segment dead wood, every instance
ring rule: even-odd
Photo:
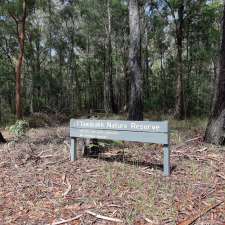
[[[210,206],[199,213],[193,216],[192,217],[192,218],[186,220],[178,224],[179,225],[189,225],[193,224],[196,220],[203,216],[211,210],[217,207],[223,203],[225,202],[223,201],[220,202]]]
[[[77,220],[83,216],[82,214],[80,215],[79,215],[75,217],[69,219],[56,222],[55,222],[51,224],[47,224],[50,225],[59,225],[71,222],[75,220]]]
[[[86,213],[91,215],[99,219],[110,221],[119,223],[123,223],[123,221],[119,219],[105,216],[95,213],[91,211],[86,211]]]

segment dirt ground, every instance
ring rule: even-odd
[[[70,163],[69,156],[69,129],[65,125],[57,128],[46,128],[30,129],[22,139],[17,140],[6,131],[2,131],[9,143],[0,146],[0,224],[34,225],[51,224],[83,225],[96,224],[130,224],[141,225],[145,224],[160,225],[186,225],[190,224],[203,225],[225,225],[225,149],[202,143],[202,129],[189,129],[175,128],[171,135],[171,160],[173,167],[172,176],[164,177],[162,171],[162,146],[136,143],[113,142],[105,145],[104,151],[97,158],[83,157],[79,153],[79,160]]]

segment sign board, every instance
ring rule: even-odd
[[[75,119],[71,119],[70,124],[71,149],[71,160],[75,160],[77,158],[76,153],[76,138],[93,138],[97,139],[118,140],[131,141],[149,143],[163,144],[164,154],[164,175],[170,175],[169,150],[169,136],[168,121],[133,121],[111,120],[105,120]]]

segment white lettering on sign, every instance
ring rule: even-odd
[[[77,121],[77,125],[84,128],[97,128],[102,129],[100,128],[105,128],[104,123],[100,121],[99,122],[85,121]]]
[[[134,122],[131,122],[131,129],[136,129],[145,130],[143,131],[150,130],[157,131],[161,128],[157,125],[148,125],[144,124],[146,125],[140,124],[138,124]]]
[[[113,129],[128,129],[128,128],[127,124],[120,123],[116,123],[108,122],[106,124],[106,128]]]
[[[76,126],[86,129],[100,129],[125,130],[130,130],[150,132],[159,132],[160,130],[160,125],[155,124],[155,125],[145,123],[137,122],[122,122],[114,121],[116,122],[110,121],[104,121],[98,120],[100,121],[84,120],[77,120],[76,122]]]
[[[110,131],[94,130],[80,130],[80,132],[79,137],[94,138],[102,139],[106,139],[108,136],[117,135],[118,135],[118,132],[116,131]]]

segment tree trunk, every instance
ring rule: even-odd
[[[21,91],[21,77],[23,61],[24,53],[24,33],[24,25],[23,23],[20,25],[19,23],[18,26],[21,26],[21,31],[19,31],[19,46],[20,50],[19,51],[19,56],[16,65],[16,113],[17,119],[21,119],[22,117],[22,108]]]
[[[213,144],[220,145],[224,145],[225,143],[225,2],[224,5],[224,11],[222,29],[222,40],[220,56],[220,64],[218,77],[216,81],[214,92],[215,97],[213,98],[212,109],[211,113],[207,127],[205,134],[205,141]]]
[[[128,112],[129,99],[130,85],[130,81],[128,71],[128,47],[126,41],[125,35],[124,34],[123,44],[123,48],[121,49],[122,61],[122,65],[124,76],[124,83],[123,96],[124,94],[123,105],[124,103],[122,111],[124,112]]]
[[[177,77],[176,96],[176,100],[174,117],[177,119],[184,119],[184,100],[183,77],[183,60],[182,56],[183,44],[183,27],[184,23],[183,19],[184,15],[184,5],[182,0],[181,2],[178,11],[178,23],[176,26],[176,35],[177,55]]]
[[[136,0],[130,0],[129,3],[129,17],[130,37],[129,58],[129,70],[131,85],[131,93],[129,105],[129,112],[128,119],[131,120],[143,120],[143,78],[141,68],[141,44],[140,23],[139,12],[138,1]]]
[[[17,119],[21,119],[22,117],[22,108],[21,89],[21,78],[22,68],[24,55],[24,51],[25,33],[25,28],[27,13],[26,4],[26,0],[24,0],[23,3],[23,14],[22,18],[17,18],[13,15],[11,15],[15,22],[16,22],[17,30],[17,34],[19,45],[19,53],[18,60],[17,60],[15,72],[16,72],[16,115]]]
[[[112,77],[113,73],[112,50],[111,31],[111,10],[110,1],[112,0],[108,0],[107,3],[107,7],[108,23],[107,36],[106,61],[106,66],[104,86],[104,108],[106,113],[112,113],[110,112],[116,113],[117,111],[115,102],[114,98],[113,85],[113,81]]]

